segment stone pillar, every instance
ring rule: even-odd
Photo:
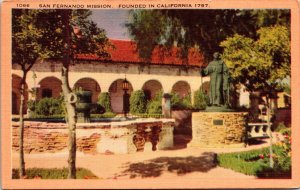
[[[190,147],[241,147],[245,146],[246,128],[245,117],[247,114],[243,112],[193,112],[192,115],[192,141],[187,145]]]
[[[172,122],[168,123],[163,123],[160,134],[159,135],[159,140],[157,145],[157,149],[160,150],[162,150],[173,147],[174,145],[174,136],[173,138],[174,123]]]
[[[195,102],[194,98],[195,92],[194,90],[191,90],[191,102],[193,106]]]
[[[171,95],[167,93],[166,92],[163,96],[162,101],[162,113],[165,119],[166,118],[171,118]]]

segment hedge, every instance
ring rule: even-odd
[[[109,93],[107,92],[101,92],[98,98],[98,104],[99,104],[104,107],[106,112],[112,112],[110,97]]]
[[[138,91],[133,91],[132,95],[130,97],[130,113],[133,114],[142,114],[146,112],[146,97],[143,90],[136,90]]]
[[[200,90],[196,90],[198,91],[195,91],[194,96],[194,106],[193,104],[194,109],[197,109],[204,110],[209,103],[209,97]]]
[[[62,99],[50,98],[44,98],[38,101],[37,100],[35,107],[31,104],[32,102],[29,103],[30,106],[33,110],[33,114],[38,115],[42,115],[46,116],[62,114],[64,113],[63,101]]]

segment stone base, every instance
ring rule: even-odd
[[[194,112],[192,115],[192,141],[188,145],[188,147],[218,148],[233,147],[245,147],[245,141],[246,129],[245,116],[248,114],[244,112]]]

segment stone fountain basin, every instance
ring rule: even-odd
[[[165,119],[140,118],[132,120],[102,122],[84,123],[77,123],[76,135],[77,141],[77,151],[81,151],[85,153],[107,153],[122,154],[147,151],[151,151],[167,149],[173,147],[173,137],[174,119]],[[67,140],[68,130],[65,123],[43,122],[39,122],[25,121],[25,139],[25,143],[29,153],[35,153],[67,151]],[[13,141],[16,141],[16,144],[13,144],[13,149],[17,149],[18,122],[12,122],[13,130]],[[26,142],[31,142],[27,144]]]
[[[97,152],[102,153],[112,152],[113,153],[130,153],[137,152],[161,150],[173,147],[173,130],[175,121],[172,119],[154,119],[148,118],[146,119],[139,119],[120,121],[109,122],[79,123],[77,125],[78,128],[89,129],[93,129],[102,128],[101,132],[101,138],[97,146]]]

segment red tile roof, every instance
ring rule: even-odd
[[[139,56],[136,49],[136,45],[133,41],[119,40],[111,40],[110,41],[115,48],[112,48],[109,50],[110,58],[101,58],[96,55],[90,54],[82,54],[76,55],[76,59],[83,60],[102,60],[116,62],[142,63],[143,61]],[[195,48],[190,48],[188,56],[188,63],[184,63],[183,59],[180,58],[180,48],[175,47],[170,50],[164,50],[160,47],[156,47],[153,51],[152,55],[151,64],[164,65],[186,65],[197,66],[199,67],[203,65],[204,59],[202,54]]]

